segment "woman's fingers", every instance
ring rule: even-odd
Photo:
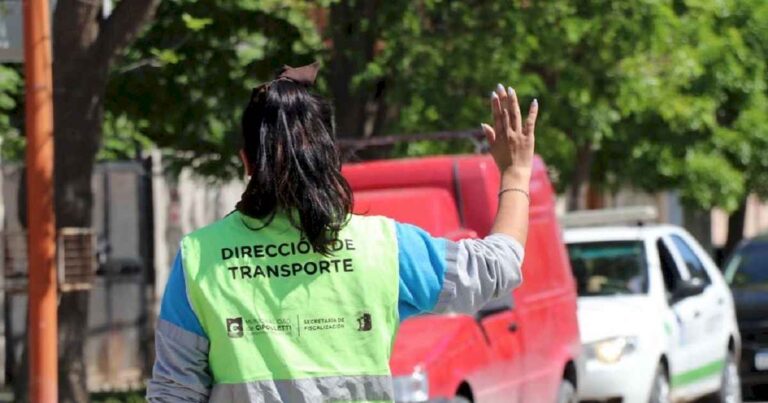
[[[529,109],[528,115],[524,122],[521,116],[521,112],[518,98],[514,89],[510,87],[506,88],[499,83],[491,95],[491,104],[494,121],[493,129],[489,125],[485,125],[483,129],[487,137],[485,126],[492,131],[494,141],[498,136],[533,135],[535,130],[535,125],[538,113],[538,105],[537,100],[534,100]]]
[[[493,91],[491,95],[491,106],[494,123],[494,129],[496,133],[502,134],[503,126],[503,118],[502,107],[497,92]]]
[[[516,93],[512,87],[508,87],[508,107],[509,113],[511,120],[510,127],[518,134],[522,134],[522,122],[520,109],[518,99]]]
[[[509,137],[511,133],[509,124],[510,122],[510,117],[508,112],[506,108],[505,107],[502,111],[503,118],[502,119],[502,129],[505,136]]]
[[[507,130],[511,127],[509,124],[509,119],[510,115],[507,111],[508,100],[509,98],[507,93],[503,85],[497,84],[496,92],[498,95],[501,110],[502,120],[502,129],[505,131],[500,133],[501,134],[508,135]]]
[[[506,108],[506,107],[508,100],[508,95],[503,85],[501,84],[497,84],[496,92],[499,98],[501,103],[502,109]]]
[[[526,119],[525,128],[522,133],[527,136],[533,136],[535,131],[535,124],[537,119],[538,111],[538,103],[537,99],[534,99],[530,106],[527,118]]]
[[[495,133],[493,128],[488,125],[484,123],[481,124],[481,129],[483,132],[489,144],[493,144],[495,141]]]

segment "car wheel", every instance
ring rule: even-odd
[[[726,358],[725,365],[723,369],[721,388],[717,395],[717,401],[721,403],[742,403],[742,398],[740,380],[737,364],[733,353],[729,352]]]
[[[649,403],[670,403],[670,390],[669,381],[663,366],[659,366],[654,377],[651,392]]]
[[[560,384],[558,391],[556,403],[578,403],[575,387],[571,381],[566,379],[563,379]]]

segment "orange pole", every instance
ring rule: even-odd
[[[28,262],[29,273],[28,296],[29,314],[28,318],[29,364],[29,395],[31,403],[52,403],[58,401],[57,334],[57,275],[55,262],[56,252],[56,238],[53,191],[53,96],[49,0],[24,0],[24,55],[26,86],[25,100],[27,192]]]

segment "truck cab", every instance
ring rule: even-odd
[[[461,314],[426,315],[410,318],[402,323],[395,342],[391,363],[397,401],[430,401],[447,399],[466,402],[573,402],[578,381],[577,358],[580,351],[576,290],[567,254],[555,213],[555,197],[544,163],[537,157],[531,182],[530,226],[523,267],[523,283],[518,289],[491,302],[474,316]],[[489,234],[498,203],[499,173],[491,157],[486,155],[444,156],[396,160],[387,160],[345,165],[343,172],[354,192],[356,213],[387,216],[402,222],[418,225],[435,236],[458,240],[469,237],[483,237]]]

